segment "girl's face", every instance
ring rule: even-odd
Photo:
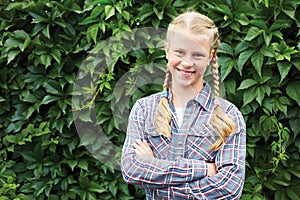
[[[205,35],[197,35],[188,31],[186,32],[181,31],[169,33],[168,42],[165,47],[168,63],[168,67],[172,75],[172,88],[180,88],[192,87],[195,92],[199,92],[203,86],[203,76],[213,56],[214,52],[210,51],[211,46],[209,41]]]

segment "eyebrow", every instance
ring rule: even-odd
[[[200,50],[198,51],[191,52],[191,54],[199,54],[204,55],[205,53],[206,52]],[[172,49],[170,48],[171,51],[179,51],[177,50],[184,51],[185,53],[186,50],[182,48],[178,47],[179,48],[174,48]]]

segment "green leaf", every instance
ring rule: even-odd
[[[128,22],[130,21],[131,17],[131,15],[128,11],[124,10],[123,9],[122,14],[123,18]]]
[[[289,200],[289,197],[287,195],[285,190],[281,189],[277,189],[275,193],[275,200]]]
[[[118,12],[118,13],[122,14],[123,6],[123,2],[117,2],[114,6]]]
[[[97,134],[95,134],[95,131],[87,129],[88,130],[84,130],[86,131],[80,135],[80,146],[84,146],[93,145],[97,139]]]
[[[279,185],[284,186],[289,186],[290,184],[288,180],[278,179],[274,179],[273,182]]]
[[[9,52],[7,56],[7,64],[8,64],[15,59],[17,55],[20,55],[18,54],[22,51],[18,50],[13,50]]]
[[[51,64],[52,56],[47,54],[42,54],[44,55],[41,55],[40,59],[41,57],[41,63],[45,65],[46,68],[50,66]]]
[[[30,163],[34,163],[38,162],[38,160],[35,156],[34,152],[30,152],[28,151],[26,152],[20,152],[20,153],[25,160]]]
[[[63,85],[62,86],[59,82],[52,80],[50,80],[44,84],[44,87],[48,93],[62,96],[64,95],[64,93],[62,89]]]
[[[227,57],[223,57],[221,58],[220,56],[219,60],[220,64],[220,68],[222,76],[221,77],[221,81],[224,81],[227,76],[229,75],[233,68],[236,68],[234,67],[238,65],[237,64],[235,60],[231,58]]]
[[[94,2],[93,0],[91,4],[94,6],[98,6],[97,5],[99,6],[104,5],[111,5],[112,3],[112,1],[110,0],[94,0]]]
[[[57,49],[53,49],[50,54],[51,54],[51,55],[57,62],[58,63],[60,64],[61,62],[61,54],[59,50]]]
[[[107,191],[107,190],[103,188],[100,184],[95,182],[91,182],[89,187],[89,191],[93,192],[102,193]]]
[[[31,41],[32,40],[28,37],[29,38],[26,38],[22,46],[20,46],[21,51],[23,52],[27,47],[30,43]]]
[[[276,61],[280,61],[285,59],[289,61],[290,63],[291,59],[291,55],[294,54],[298,53],[298,50],[295,50],[295,48],[293,45],[292,47],[288,46],[284,40],[279,44],[280,43],[272,43],[272,45],[275,51],[276,57]]]
[[[270,46],[266,47],[268,46],[264,46],[260,49],[260,53],[264,56],[269,57],[273,57],[271,58],[275,57],[275,53],[273,48]]]
[[[9,11],[12,10],[16,10],[25,8],[27,3],[23,2],[10,2],[5,9],[5,10]]]
[[[259,52],[255,52],[251,57],[251,61],[256,71],[260,77],[262,76],[261,73],[263,62],[264,58],[263,54],[262,54]]]
[[[300,82],[299,81],[297,82],[292,82],[288,83],[286,90],[288,96],[297,102],[300,107],[300,89],[299,91],[300,86]]]
[[[105,20],[109,19],[110,18],[115,15],[115,7],[110,5],[106,5],[105,8],[105,13],[106,17]]]
[[[271,33],[273,34],[272,35],[282,40],[283,40],[283,34],[279,31],[275,31]]]
[[[52,95],[48,94],[50,95],[46,95],[41,102],[42,106],[43,104],[46,105],[50,103],[55,101],[55,102],[61,99],[61,97],[60,96]]]
[[[79,113],[78,111],[76,115],[78,114],[79,119],[83,121],[84,122],[92,122],[91,116],[90,115],[90,111],[87,109],[83,109],[85,110],[81,110]]]
[[[95,44],[96,42],[97,44],[97,37],[99,28],[98,24],[93,24],[95,25],[90,26],[87,31],[87,38],[90,43],[90,39],[88,38],[92,38]]]
[[[291,18],[291,19],[296,20],[295,15],[295,9],[291,8],[292,9],[287,9],[283,8],[282,10],[285,14]]]
[[[50,33],[50,27],[49,23],[46,27],[46,28],[43,29],[42,32],[44,36],[50,39],[51,38]]]
[[[154,12],[160,21],[161,20],[163,19],[164,10],[159,11],[157,7],[155,7],[153,8]]]
[[[248,147],[248,144],[247,147],[247,151],[246,149],[247,153],[248,154],[253,158],[254,158],[255,152],[254,148]]]
[[[225,43],[221,43],[221,45],[218,51],[218,53],[222,53],[232,55],[230,56],[234,56],[234,52],[232,48],[229,44]]]
[[[236,92],[236,81],[232,79],[230,79],[225,81],[224,80],[224,84],[227,92],[230,93],[235,94]]]
[[[296,58],[291,61],[294,67],[296,67],[299,72],[300,70],[300,58]]]
[[[30,36],[23,30],[17,30],[13,32],[12,35],[13,36],[19,40],[24,41],[29,38],[30,40]]]
[[[244,79],[246,80],[242,81],[241,85],[239,86],[238,90],[241,90],[249,88],[257,84],[257,81],[252,79]]]
[[[152,25],[156,28],[158,28],[161,22],[160,20],[156,19],[155,19],[151,21]]]
[[[283,62],[278,62],[277,66],[280,73],[280,80],[279,84],[280,83],[285,79],[289,72],[292,66],[292,64],[291,63]]]
[[[246,37],[245,38],[246,41],[250,41],[252,40],[264,32],[264,31],[256,27],[251,27],[247,33]]]
[[[289,122],[290,125],[293,133],[294,133],[294,137],[296,137],[300,131],[300,125],[299,127],[300,122],[300,119],[294,118],[296,119],[291,119]],[[299,143],[296,141],[295,140],[295,144],[299,144],[299,153],[300,151],[300,141]]]
[[[8,48],[6,49],[13,49],[19,46],[22,46],[23,45],[22,42],[17,39],[13,37],[10,37],[5,41],[4,46]]]
[[[29,94],[27,95],[26,96],[23,100],[26,102],[35,103],[41,102],[39,101],[42,101],[33,94]]]
[[[295,191],[290,188],[287,188],[287,194],[291,199],[292,200],[300,200],[299,190],[298,192],[297,188]]]
[[[257,94],[255,93],[256,87],[254,87],[250,88],[251,89],[245,91],[243,95],[243,106],[245,106],[251,102],[256,98]]]
[[[265,32],[263,32],[264,39],[267,47],[268,46],[269,46],[273,36],[273,34],[268,34]]]
[[[87,18],[83,20],[83,21],[78,24],[82,25],[86,25],[94,23],[99,22],[99,19],[92,17],[87,17]]]
[[[74,169],[76,166],[78,162],[77,160],[66,160],[66,162],[70,167],[73,172],[74,170]]]
[[[9,144],[10,143],[16,144],[18,142],[18,138],[14,135],[7,135],[3,138],[3,142],[7,147]]]
[[[88,162],[85,160],[80,160],[77,165],[77,166],[81,168],[81,169],[88,170]]]
[[[214,7],[215,7],[214,10],[223,14],[228,18],[228,17],[232,18],[232,14],[233,15],[230,8],[229,9],[228,5],[222,4],[215,4]]]
[[[266,187],[267,188],[271,190],[276,191],[276,188],[274,183],[270,181],[268,182],[264,182],[264,184]]]
[[[47,186],[47,182],[45,181],[46,182],[42,181],[36,181],[32,183],[32,187],[33,187],[35,191],[34,192],[35,195],[38,196],[45,191],[45,190]]]
[[[244,64],[245,64],[248,60],[255,52],[256,51],[252,49],[248,49],[250,50],[247,50],[241,53],[239,56],[237,63],[240,74],[241,76],[242,74],[242,72]]]
[[[234,50],[236,55],[237,55],[244,51],[248,48],[250,47],[246,44],[247,43],[241,42],[237,44]]]
[[[257,95],[256,98],[256,99],[260,106],[262,105],[263,100],[265,96],[265,92],[264,87],[260,86],[262,87],[257,87],[255,91]]]

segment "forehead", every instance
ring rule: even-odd
[[[204,34],[197,34],[193,33],[190,31],[170,31],[168,35],[167,42],[169,47],[172,48],[187,48],[193,50],[197,50],[203,49],[201,50],[206,50],[210,51],[211,46],[209,38]]]

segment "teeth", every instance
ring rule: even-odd
[[[191,74],[191,72],[187,72],[181,71],[182,74],[187,74],[185,75]]]
[[[194,72],[185,71],[181,70],[179,70],[182,74],[186,74],[186,75],[194,73]]]

